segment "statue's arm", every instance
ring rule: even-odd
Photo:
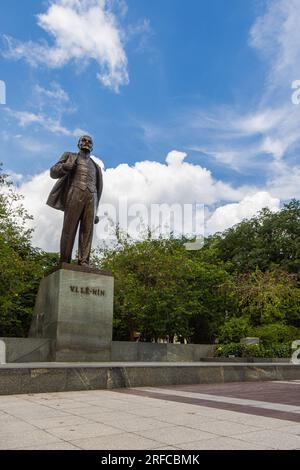
[[[73,165],[71,162],[68,162],[70,153],[66,152],[65,152],[57,163],[51,167],[50,172],[50,174],[51,178],[56,179],[60,178],[64,176],[72,169]]]

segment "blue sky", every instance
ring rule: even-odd
[[[127,0],[25,0],[2,0],[0,22],[1,45],[0,52],[0,79],[5,81],[7,89],[7,104],[0,106],[0,160],[9,171],[18,175],[20,184],[46,171],[64,151],[76,149],[77,137],[81,131],[87,131],[95,138],[94,152],[111,172],[107,173],[108,188],[112,191],[111,181],[113,173],[122,175],[123,163],[138,171],[135,163],[140,162],[147,182],[145,161],[158,162],[161,170],[170,151],[185,153],[184,161],[191,166],[181,168],[183,181],[186,168],[193,168],[209,177],[204,183],[224,190],[214,189],[215,195],[202,202],[208,205],[211,217],[214,209],[227,204],[227,209],[249,197],[254,199],[252,211],[263,203],[255,199],[255,194],[268,194],[262,201],[274,208],[292,197],[299,197],[298,132],[299,107],[291,102],[291,83],[300,77],[300,43],[297,22],[300,18],[300,6],[297,0]],[[86,20],[93,7],[95,23],[89,27]],[[204,197],[194,189],[193,200]],[[124,179],[130,183],[130,171]],[[180,193],[181,201],[187,193]],[[289,183],[290,173],[294,179]]]
[[[152,138],[145,135],[144,126],[163,128],[172,127],[172,121],[192,108],[206,109],[220,105],[251,105],[260,93],[252,75],[253,68],[261,89],[264,85],[264,64],[247,43],[249,30],[262,6],[257,1],[223,0],[153,0],[149,1],[129,0],[127,15],[121,19],[124,28],[136,28],[145,21],[150,26],[132,37],[126,46],[128,61],[129,85],[121,86],[118,94],[102,86],[96,78],[96,64],[90,63],[82,72],[80,64],[69,64],[61,69],[33,68],[24,62],[5,59],[1,60],[1,78],[7,83],[7,105],[13,109],[36,112],[39,104],[34,98],[34,88],[37,84],[48,90],[55,81],[67,92],[76,111],[63,116],[62,121],[67,128],[82,128],[92,133],[95,139],[95,152],[102,156],[107,167],[123,162],[132,163],[145,159],[162,160],[172,146],[187,151],[191,146],[202,143],[201,135],[181,132],[177,139],[167,134],[162,137]],[[2,148],[1,159],[12,171],[34,173],[48,167],[63,149],[74,147],[74,138],[53,135],[31,126],[19,131],[39,142],[51,142],[51,149],[40,155],[14,147],[17,154],[11,158],[11,142]],[[1,16],[0,29],[3,34],[23,40],[51,40],[48,34],[36,24],[36,15],[47,10],[47,2],[31,0],[4,0],[1,4],[6,14]],[[213,162],[190,151],[190,159],[203,162],[213,168]],[[222,169],[215,165],[216,176],[222,176]],[[3,122],[3,130],[11,127]]]

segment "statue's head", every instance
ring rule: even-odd
[[[93,141],[91,137],[87,135],[82,135],[84,136],[81,136],[78,142],[78,148],[81,150],[91,152],[93,149]]]

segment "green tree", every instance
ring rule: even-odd
[[[217,255],[219,259],[224,261],[228,270],[232,272],[239,272],[246,273],[258,269],[262,271],[271,271],[275,269],[281,269],[293,273],[300,274],[300,201],[292,200],[279,211],[275,213],[268,209],[264,209],[256,216],[248,220],[245,220],[233,227],[208,239],[204,251],[209,249],[212,245],[217,251]]]
[[[21,203],[22,198],[14,189],[8,175],[4,174],[0,165],[0,284],[0,336],[26,336],[31,322],[34,304],[39,282],[45,269],[54,263],[55,255],[50,255],[32,247],[31,242],[32,230],[28,228],[28,222],[31,218]]]
[[[108,249],[102,258],[96,256],[95,260],[103,268],[108,269],[115,275],[115,295],[114,330],[116,339],[133,339],[134,332],[140,332],[142,339],[150,341],[165,338],[172,342],[174,335],[192,340],[205,339],[207,342],[216,331],[220,321],[224,321],[224,311],[221,307],[223,295],[219,289],[220,284],[224,282],[227,277],[226,273],[218,267],[202,263],[192,254],[186,251],[181,241],[173,239],[146,240],[133,243],[129,243],[127,237],[124,243],[115,249]]]
[[[239,275],[233,278],[225,285],[225,289],[230,297],[237,302],[237,316],[248,318],[252,326],[266,325],[278,322],[288,324],[296,327],[300,327],[300,293],[297,276],[281,271],[264,272],[257,270],[251,273]]]

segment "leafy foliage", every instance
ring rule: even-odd
[[[236,305],[238,316],[248,317],[250,323],[254,326],[279,322],[287,323],[296,326],[300,326],[300,291],[298,287],[298,280],[296,276],[282,271],[262,272],[257,270],[248,274],[240,274],[232,276],[230,280],[223,288],[227,291],[229,296],[236,300]]]
[[[160,240],[146,240],[130,244],[125,242],[115,250],[108,250],[102,259],[97,258],[101,268],[109,269],[114,275],[116,284],[114,317],[115,337],[119,339],[133,339],[135,331],[140,332],[142,340],[157,341],[161,337],[172,341],[175,336],[191,339],[195,332],[195,328],[199,320],[208,325],[213,324],[220,315],[223,298],[218,291],[219,285],[226,280],[227,274],[220,268],[195,261],[178,240]],[[204,332],[208,337],[211,333],[208,327]]]
[[[238,343],[228,343],[217,347],[216,354],[217,357],[229,357],[256,358],[287,358],[291,356],[292,352],[291,343],[274,343],[267,347],[261,344],[246,345]]]
[[[300,274],[300,201],[293,200],[284,206],[282,210],[276,213],[272,212],[268,209],[264,209],[256,216],[249,220],[245,220],[222,233],[210,238],[206,245],[206,250],[213,245],[218,253],[218,257],[226,263],[227,269],[233,272],[248,273],[256,270],[269,271],[280,269],[291,273]]]
[[[221,326],[219,330],[219,334],[218,338],[221,344],[225,344],[236,343],[240,341],[240,339],[249,336],[251,327],[248,317],[232,317]]]
[[[45,269],[56,261],[57,257],[43,252],[31,246],[31,238],[32,230],[27,228],[27,223],[30,217],[21,202],[21,197],[17,194],[7,176],[2,172],[0,167],[0,281],[0,336],[26,336],[30,324],[36,295],[39,283]]]
[[[282,344],[286,343],[291,344],[295,340],[300,338],[300,329],[286,324],[279,323],[275,323],[253,328],[251,331],[251,336],[259,337],[261,342],[264,346],[268,347],[274,344]]]

